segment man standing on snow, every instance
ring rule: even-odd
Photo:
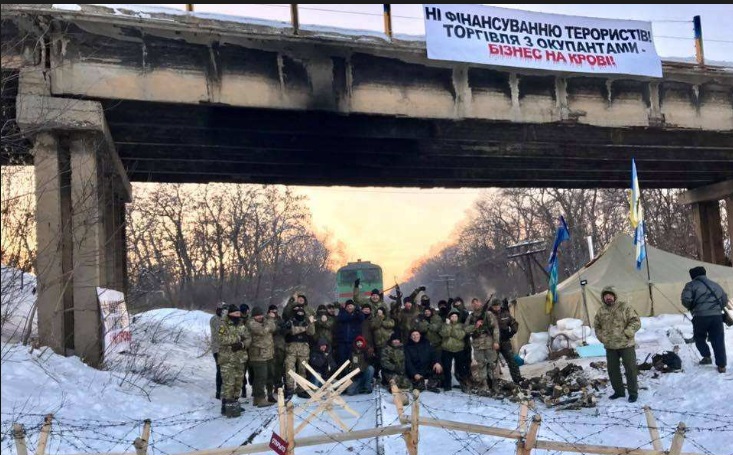
[[[727,364],[724,336],[723,320],[721,315],[728,298],[721,286],[708,278],[707,279],[705,267],[699,266],[689,270],[691,281],[686,284],[681,295],[681,300],[684,307],[691,311],[693,318],[693,335],[697,349],[702,356],[701,365],[712,364],[711,353],[706,340],[709,339],[712,345],[718,372],[725,373]]]
[[[238,400],[244,375],[244,371],[248,358],[247,350],[251,343],[251,336],[249,330],[241,323],[242,317],[239,307],[231,303],[228,308],[227,318],[222,322],[218,332],[220,343],[218,360],[221,370],[223,383],[222,388],[222,413],[228,417],[238,417],[242,414]]]
[[[629,395],[628,401],[634,403],[638,396],[637,371],[635,348],[635,334],[641,327],[641,321],[636,311],[625,302],[617,300],[617,295],[613,286],[606,286],[601,293],[601,298],[604,303],[595,315],[594,324],[597,337],[604,345],[606,352],[608,373],[614,392],[609,399],[617,399],[625,396],[623,381],[621,374],[620,363],[623,363]]]
[[[265,407],[277,402],[273,392],[274,370],[274,345],[273,334],[276,330],[276,326],[272,317],[265,318],[263,309],[258,306],[253,309],[251,319],[246,323],[252,337],[252,342],[249,348],[249,364],[252,374],[252,387],[253,405],[257,407]]]
[[[218,360],[220,342],[219,337],[219,330],[222,320],[222,311],[226,308],[227,304],[224,302],[219,302],[215,311],[216,314],[211,317],[210,322],[211,349],[216,365],[216,377],[215,381],[216,387],[216,399],[221,399],[221,393],[222,379],[220,366]]]

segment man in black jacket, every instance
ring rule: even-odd
[[[512,348],[511,339],[518,330],[518,323],[511,315],[508,308],[502,307],[502,301],[494,297],[491,301],[490,309],[496,317],[499,325],[500,338],[499,347],[499,352],[504,358],[509,368],[510,374],[514,383],[519,384],[523,379],[521,375],[519,367],[516,362],[515,355]]]
[[[424,338],[419,330],[413,329],[404,351],[405,351],[405,370],[407,378],[411,381],[413,388],[422,391],[426,390],[436,393],[440,392],[439,386],[441,379],[441,375],[443,371],[436,350],[432,348],[429,342]]]
[[[688,270],[692,280],[685,285],[681,297],[682,304],[693,314],[693,335],[697,348],[702,356],[701,365],[712,364],[710,348],[705,340],[709,339],[712,346],[718,371],[723,374],[726,370],[726,354],[722,316],[722,311],[728,300],[728,297],[720,285],[707,278],[705,267],[699,266]]]

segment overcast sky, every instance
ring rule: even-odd
[[[394,277],[407,278],[412,263],[439,245],[449,241],[451,234],[464,222],[469,208],[482,191],[478,189],[444,190],[439,189],[353,188],[312,188],[300,187],[299,190],[310,197],[314,224],[320,231],[330,233],[334,239],[343,243],[347,259],[353,261],[359,258],[380,264],[384,269],[385,283],[391,283]],[[692,20],[694,15],[701,15],[706,59],[733,62],[733,39],[730,33],[733,15],[733,5],[511,5],[491,5],[532,11],[606,18],[652,21],[655,46],[660,57],[695,57]],[[368,30],[379,32],[383,31],[382,4],[350,5],[304,4],[299,7],[300,23]],[[195,11],[217,13],[290,22],[289,4],[195,5]],[[424,24],[421,5],[393,4],[393,32],[397,34],[424,35]],[[185,4],[173,4],[164,6],[185,10]],[[355,207],[362,215],[357,219]]]

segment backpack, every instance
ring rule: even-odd
[[[673,351],[666,351],[661,354],[655,354],[652,358],[652,363],[655,369],[664,373],[677,371],[681,370],[682,366],[681,358]]]

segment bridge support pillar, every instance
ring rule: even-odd
[[[727,237],[733,249],[733,181],[729,180],[704,187],[692,189],[682,194],[679,199],[680,203],[692,205],[696,232],[701,259],[706,262],[727,265],[731,265],[731,258],[726,258],[724,244],[723,226],[721,220],[720,205],[719,201],[724,199],[726,203],[727,216],[728,220],[727,227]]]
[[[63,105],[70,101],[49,97],[19,96],[18,124],[27,132],[33,131],[37,211],[37,252],[39,336],[41,343],[64,355],[76,355],[91,366],[100,367],[104,359],[104,334],[97,288],[105,288],[126,292],[125,203],[130,201],[130,186],[108,133],[100,103],[74,100],[73,109]]]

